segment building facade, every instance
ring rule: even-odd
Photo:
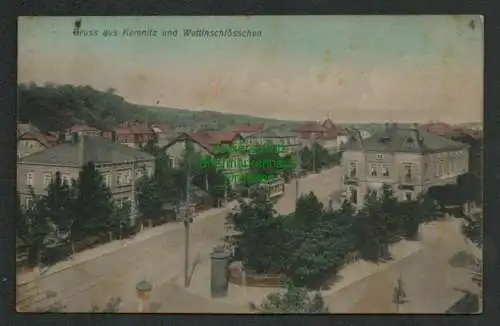
[[[300,149],[301,145],[300,141],[296,133],[289,131],[277,128],[272,128],[258,132],[252,133],[244,137],[246,144],[251,146],[278,145],[282,146],[283,150],[281,154],[285,155],[292,154],[296,152]]]
[[[365,196],[371,191],[379,192],[384,183],[390,185],[399,200],[414,200],[420,193],[424,193],[433,186],[456,183],[458,176],[468,171],[468,146],[416,128],[403,128],[395,124],[387,124],[384,130],[373,134],[371,137],[364,139],[358,131],[350,130],[349,139],[342,157],[343,176],[341,180],[341,187],[346,197],[359,207],[364,204]]]
[[[175,168],[179,167],[186,155],[188,145],[192,151],[202,155],[214,158],[215,167],[224,173],[228,178],[233,186],[236,184],[240,177],[248,171],[249,165],[249,155],[243,151],[231,150],[227,156],[221,156],[216,147],[229,146],[236,148],[244,148],[245,141],[239,133],[231,132],[207,131],[200,131],[192,133],[183,133],[165,147],[166,154],[171,158],[171,165]],[[194,164],[203,164],[200,162]]]
[[[139,148],[144,145],[151,140],[157,140],[157,135],[151,126],[146,123],[140,122],[125,122],[118,128],[114,129],[114,133],[116,136],[116,141],[121,144],[134,148]]]
[[[55,146],[25,157],[18,161],[17,170],[17,185],[22,206],[26,207],[30,206],[33,200],[31,193],[31,188],[35,195],[46,195],[46,189],[57,172],[59,172],[62,179],[70,183],[77,178],[82,167],[89,162],[93,162],[97,170],[102,176],[104,181],[111,191],[114,200],[120,205],[124,203],[135,203],[136,199],[135,185],[134,181],[145,175],[152,175],[154,171],[154,157],[144,152],[114,143],[106,138],[77,134],[73,134],[72,139]]]

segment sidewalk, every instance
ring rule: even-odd
[[[347,265],[338,272],[339,279],[329,288],[321,291],[325,299],[333,298],[338,291],[353,285],[371,276],[384,272],[394,265],[402,262],[420,253],[427,247],[431,245],[435,245],[442,237],[444,229],[451,228],[453,230],[455,222],[438,222],[427,225],[422,229],[422,237],[427,240],[425,243],[414,241],[402,241],[393,245],[390,250],[394,260],[377,264],[361,260],[357,262]],[[179,278],[175,280],[178,286],[190,293],[204,298],[209,301],[214,301],[232,306],[239,307],[247,305],[251,302],[258,305],[271,293],[282,292],[284,288],[266,288],[239,286],[229,282],[227,298],[211,299],[210,286],[211,269],[209,255],[201,258],[200,264],[196,268],[192,277],[190,286],[184,289],[183,278]]]
[[[17,274],[17,283],[20,285],[30,282],[39,274],[45,276],[56,273],[96,258],[104,256],[127,247],[128,246],[142,242],[154,237],[158,237],[177,229],[180,230],[184,228],[182,222],[171,222],[150,229],[146,229],[136,235],[132,238],[112,241],[99,246],[95,248],[88,249],[77,253],[66,260],[58,262],[48,268],[46,272],[41,272],[36,268],[31,272],[21,274]],[[236,200],[227,204],[227,206],[222,208],[214,208],[200,213],[194,217],[193,223],[227,211],[228,212],[237,205]]]

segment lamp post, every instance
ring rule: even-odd
[[[184,210],[184,220],[183,220],[185,232],[185,246],[184,269],[184,283],[185,287],[189,287],[189,256],[190,234],[190,223],[192,222],[191,215],[191,202],[190,198],[191,174],[190,153],[189,144],[187,140],[185,141],[186,155],[187,166],[186,179],[186,200]]]

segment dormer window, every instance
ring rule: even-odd
[[[406,146],[409,148],[414,148],[414,139],[410,137],[409,137],[406,142]]]
[[[380,160],[384,158],[384,154],[378,153],[380,154],[376,154],[376,158]]]

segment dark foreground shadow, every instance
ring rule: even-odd
[[[466,290],[455,288],[454,290],[461,292],[463,295],[458,301],[445,312],[447,314],[479,314],[483,312],[478,310],[480,309],[479,302],[480,299],[478,295]]]

